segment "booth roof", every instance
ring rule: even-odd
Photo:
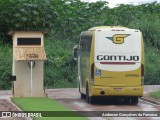
[[[17,32],[42,32],[44,34],[48,33],[46,32],[48,31],[44,31],[32,30],[25,30],[27,31],[23,30],[18,30],[20,31],[10,31],[9,30],[8,35],[12,35]]]
[[[17,47],[13,48],[15,49],[14,53],[15,52],[14,54],[16,62],[17,61],[41,61],[46,60],[46,56],[45,52],[44,47],[34,47],[36,46],[32,47],[33,46],[29,47]]]

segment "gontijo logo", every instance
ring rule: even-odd
[[[114,35],[112,36],[114,37],[105,37],[108,39],[113,41],[113,43],[118,44],[123,44],[124,42],[124,38],[128,37],[130,34],[116,34]]]

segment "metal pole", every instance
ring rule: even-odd
[[[32,81],[33,83],[32,78],[32,74],[33,64],[32,66],[33,62],[32,64],[33,61],[29,62],[31,63],[31,98],[32,96]]]

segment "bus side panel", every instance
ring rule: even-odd
[[[142,49],[141,47],[142,54],[141,52],[142,56],[142,60],[141,71],[141,75],[142,85],[144,85],[144,65],[145,61],[144,56],[144,44],[143,40],[144,42],[143,37],[141,32],[141,39]]]
[[[95,71],[95,66],[94,61],[94,57],[95,51],[94,53],[95,47],[95,32],[93,32],[92,36],[92,40],[90,54],[90,74],[89,81],[88,81],[90,96],[92,93],[91,92],[91,88],[94,84],[95,74],[94,75]]]
[[[90,32],[84,32],[83,34],[82,32],[80,43],[80,54],[79,65],[79,69],[78,67],[79,71],[80,75],[79,74],[80,78],[80,92],[84,94],[86,93],[86,83],[89,82],[90,76],[90,53],[92,38],[92,33]]]

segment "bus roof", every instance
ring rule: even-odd
[[[127,27],[117,26],[96,26],[98,27],[93,27],[88,30],[90,31],[94,31],[98,29],[104,29],[117,28],[122,28],[129,29]]]

